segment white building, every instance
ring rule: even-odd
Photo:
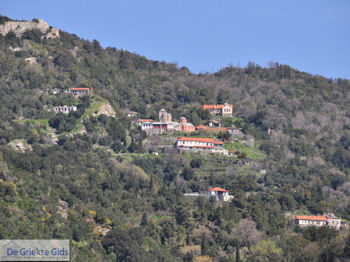
[[[214,139],[210,138],[205,138],[183,137],[179,137],[175,143],[175,147],[181,151],[184,150],[196,152],[201,151],[211,153],[217,153],[219,154],[228,155],[228,151],[224,148],[224,142],[222,141],[215,141]]]
[[[146,130],[152,129],[153,127],[153,121],[145,121],[141,122],[141,130],[145,131]]]
[[[56,114],[60,112],[67,114],[71,112],[72,111],[77,111],[77,107],[72,105],[73,106],[69,106],[65,105],[64,106],[60,106],[54,107],[53,108],[48,110],[49,111],[54,111]]]
[[[207,197],[208,199],[215,198],[216,201],[222,200],[223,201],[228,201],[234,198],[234,196],[230,195],[228,190],[222,188],[216,187],[212,188],[210,187],[207,193]]]
[[[331,214],[319,215],[315,216],[301,215],[295,215],[294,218],[296,224],[301,227],[312,226],[320,227],[323,226],[327,226],[335,229],[339,229],[344,226],[346,226],[346,223],[343,223],[341,218],[336,217],[334,214],[330,213]]]

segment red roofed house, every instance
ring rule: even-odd
[[[208,199],[215,198],[216,201],[222,200],[224,201],[228,201],[234,198],[233,197],[232,195],[229,195],[229,191],[225,189],[217,187],[211,188],[213,187],[210,187],[207,194]]]
[[[331,227],[336,229],[340,229],[341,225],[341,218],[338,218],[333,215],[335,214],[326,214],[324,215],[311,216],[301,215],[296,215],[295,214],[294,219],[297,225],[301,227],[310,226],[314,226],[318,227],[325,226]]]
[[[232,117],[233,109],[233,105],[231,104],[226,103],[222,105],[203,105],[203,109],[205,110],[209,110],[209,112],[213,115],[218,115],[226,117]]]
[[[153,122],[155,122],[151,119],[139,119],[137,120],[141,122],[139,122],[141,126],[141,130],[145,130],[152,129],[153,127]]]
[[[69,93],[75,96],[82,96],[89,95],[89,91],[90,91],[88,87],[72,87],[71,89],[70,87]]]
[[[310,226],[312,226],[310,225],[319,227],[324,226],[327,224],[327,217],[323,216],[324,215],[314,216],[296,215],[295,218],[296,224],[300,226],[301,227]]]
[[[153,119],[136,119],[136,120],[132,122],[136,125],[141,126],[141,130],[150,129],[152,128]]]
[[[210,138],[204,138],[184,137],[179,137],[175,143],[175,147],[181,151],[185,150],[188,151],[199,152],[197,151],[212,153],[217,153],[225,155],[228,155],[228,151],[224,148],[224,142],[222,141],[215,141],[214,139]]]

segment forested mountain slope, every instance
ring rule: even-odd
[[[19,33],[11,31],[0,37],[0,238],[71,238],[72,261],[191,261],[197,257],[219,261],[255,261],[259,258],[275,261],[349,261],[350,257],[350,239],[348,230],[339,231],[323,228],[298,229],[291,223],[288,214],[320,214],[330,212],[350,221],[350,81],[345,79],[330,79],[301,72],[286,65],[274,64],[265,69],[251,62],[244,68],[229,66],[216,73],[193,74],[187,68],[163,62],[149,60],[142,56],[114,48],[102,48],[97,40],[90,42],[63,31],[55,32],[56,37],[46,37],[52,28],[42,31],[36,28]],[[202,157],[172,153],[155,156],[147,153],[143,146],[148,137],[121,112],[125,108],[138,112],[140,117],[157,119],[159,109],[166,108],[176,120],[183,115],[196,126],[209,118],[208,114],[201,109],[203,104],[221,103],[232,103],[235,117],[232,122],[257,141],[257,149],[264,157],[244,157],[235,159]],[[209,185],[227,187],[235,197],[230,203],[214,203],[203,198],[191,199],[183,197],[184,192],[204,191]],[[76,99],[63,92],[75,86],[87,86],[93,91],[93,96]],[[79,110],[66,115],[49,112],[49,108],[60,105],[76,105]],[[116,113],[115,117],[97,113],[100,106],[110,104]],[[5,26],[9,19],[1,16],[0,27]],[[59,94],[52,94],[53,89],[60,90]]]

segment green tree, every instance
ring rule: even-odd
[[[192,168],[186,166],[183,170],[181,174],[182,177],[186,180],[191,180],[194,176],[195,174]]]
[[[148,223],[147,217],[146,213],[143,213],[140,225],[142,227],[146,227]]]
[[[256,262],[278,262],[282,261],[283,257],[283,254],[282,249],[278,248],[276,242],[270,239],[266,239],[268,240],[263,240],[261,241],[256,245],[251,248],[250,252],[247,256],[247,261]]]
[[[205,233],[202,233],[201,236],[201,255],[206,255],[208,254],[209,246],[209,242],[207,237]]]

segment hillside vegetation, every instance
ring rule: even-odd
[[[215,73],[192,74],[185,66],[180,68],[175,64],[149,60],[142,56],[112,47],[102,48],[97,39],[90,42],[60,30],[58,38],[47,39],[42,31],[34,29],[18,34],[11,31],[0,38],[0,239],[71,239],[72,261],[350,261],[350,235],[348,229],[337,231],[328,227],[299,229],[291,220],[291,214],[315,214],[332,213],[350,222],[350,81],[345,79],[330,79],[301,72],[288,66],[275,63],[266,68],[250,63],[244,68],[229,66]],[[124,115],[122,109],[137,111],[141,118],[158,119],[158,112],[162,107],[172,113],[174,120],[184,115],[189,122],[199,125],[209,119],[210,115],[202,109],[202,104],[233,103],[234,118],[220,120],[227,125],[235,124],[246,135],[255,139],[255,147],[249,147],[225,134],[196,133],[191,135],[226,139],[226,149],[238,151],[237,157],[188,154],[181,154],[171,151],[155,155],[148,153],[153,145],[173,143],[168,136],[148,137]],[[231,202],[215,202],[202,198],[185,198],[183,193],[205,192],[209,186],[225,187],[235,196]],[[63,92],[74,86],[87,86],[94,92],[92,96],[77,98]],[[66,114],[57,114],[47,109],[60,105],[77,105],[77,111]],[[1,16],[0,27],[11,19]],[[59,90],[58,95],[51,92],[55,89]]]

